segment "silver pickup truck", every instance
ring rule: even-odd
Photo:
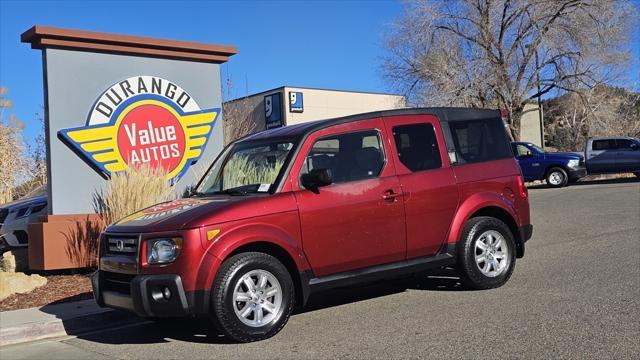
[[[619,173],[633,173],[640,178],[640,140],[632,137],[622,137],[603,137],[589,138],[585,147],[585,161],[588,175],[596,174]]]

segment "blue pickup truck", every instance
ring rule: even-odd
[[[587,172],[585,165],[584,156],[577,153],[546,152],[541,148],[533,144],[526,142],[512,142],[512,147],[514,154],[520,165],[525,181],[545,180],[548,185],[552,187],[563,187],[585,176]]]

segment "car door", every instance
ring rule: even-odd
[[[617,148],[616,165],[616,170],[621,172],[625,172],[627,171],[632,172],[640,171],[640,151],[639,144],[634,141],[630,139],[616,139]]]
[[[523,144],[517,144],[513,143],[512,146],[517,160],[521,168],[521,170],[526,181],[538,180],[544,178],[544,167],[541,161],[541,155],[538,155],[525,145]]]
[[[310,135],[301,148],[304,159],[298,158],[294,166],[294,193],[298,203],[304,251],[316,277],[403,260],[405,252],[404,208],[402,202],[402,192],[391,161],[387,160],[390,153],[382,119],[373,119],[333,126]],[[331,169],[333,184],[320,188],[317,194],[304,188],[300,183],[300,175],[317,168]]]
[[[387,132],[392,134],[393,159],[404,196],[403,201],[406,217],[407,259],[436,254],[445,241],[459,201],[459,193],[454,173],[449,163],[439,120],[433,114],[389,117],[384,119]]]
[[[589,173],[603,173],[615,171],[617,152],[615,139],[597,139],[592,141],[591,150],[587,153],[586,166]]]

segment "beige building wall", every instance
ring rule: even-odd
[[[401,108],[406,107],[406,98],[401,95],[372,93],[293,87],[281,87],[223,103],[223,111],[222,118],[224,122],[225,144],[249,134],[261,131],[266,129],[265,108],[264,98],[269,95],[280,92],[281,96],[282,117],[285,125],[291,125],[305,122],[332,118],[368,112]],[[289,112],[289,92],[301,92],[303,96],[303,113]]]
[[[543,147],[543,140],[541,137],[541,131],[539,114],[540,108],[536,105],[538,104],[530,103],[525,105],[523,115],[521,120],[520,139],[521,141],[528,142],[532,143],[541,147]]]
[[[285,105],[285,119],[286,125],[291,125],[304,122],[338,117],[375,111],[402,108],[406,106],[405,97],[400,95],[369,93],[329,90],[312,89],[291,87],[285,87],[283,96]],[[303,99],[304,111],[301,113],[291,113],[289,110],[289,92],[299,92],[303,93]]]

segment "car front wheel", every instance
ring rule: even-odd
[[[555,167],[550,169],[547,173],[546,178],[546,182],[549,186],[557,188],[565,186],[568,184],[568,175],[564,169],[557,167]]]
[[[236,341],[243,342],[250,342],[266,339],[278,333],[285,325],[293,309],[294,303],[294,287],[291,276],[285,266],[275,257],[259,252],[246,252],[234,256],[222,263],[214,282],[212,297],[212,317],[218,328],[226,335]]]
[[[515,243],[512,233],[505,223],[498,219],[491,217],[477,217],[469,220],[464,228],[458,254],[458,272],[463,284],[472,289],[487,289],[499,287],[506,283],[511,276],[515,266]]]

